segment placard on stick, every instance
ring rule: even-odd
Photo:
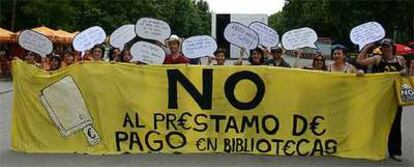
[[[259,43],[259,38],[256,32],[251,29],[250,28],[239,23],[233,22],[227,25],[224,31],[224,36],[226,40],[232,44],[241,48],[245,48],[245,49],[249,50],[253,49],[257,47]]]
[[[140,41],[138,42],[137,42],[131,47],[130,51],[133,58],[131,61],[139,61],[148,64],[163,64],[166,54],[164,50],[165,49],[163,49],[157,45],[148,42]]]
[[[120,27],[113,32],[110,37],[110,43],[112,47],[118,48],[122,51],[124,47],[126,43],[127,43],[136,37],[135,29],[135,25],[131,24],[127,24],[129,25],[124,25]]]
[[[53,50],[53,43],[44,35],[40,33],[30,30],[25,30],[20,33],[18,40],[19,45],[23,48],[27,50],[31,51],[43,57],[46,57],[46,55],[51,54]]]
[[[215,40],[215,39],[210,36],[206,35],[201,35],[199,36],[195,36],[188,38],[183,41],[182,47],[182,51],[184,55],[185,56],[192,59],[197,58],[209,56],[214,54],[214,53],[217,49],[217,44]]]
[[[166,39],[171,36],[171,30],[169,24],[164,21],[151,18],[142,18],[137,21],[135,28],[136,34],[140,37],[146,39],[154,40],[162,42]]]
[[[367,22],[369,23],[365,23],[353,28],[351,31],[350,36],[351,40],[354,44],[359,45],[359,50],[362,50],[363,47],[369,43],[370,43],[383,39],[385,36],[385,31],[384,29],[379,23],[375,22]]]
[[[316,33],[313,29],[306,27],[304,28],[303,28],[291,30],[283,34],[282,39],[282,43],[283,47],[287,50],[293,50],[307,47],[312,48],[318,48],[315,44],[316,40],[317,42],[318,37]]]
[[[278,45],[279,41],[279,36],[277,32],[278,31],[276,31],[270,27],[269,27],[265,24],[261,22],[254,22],[249,25],[249,28],[253,30],[257,33],[259,37],[259,41],[260,45],[270,48],[270,47],[274,47]]]
[[[82,56],[83,55],[85,51],[90,49],[94,47],[95,45],[100,44],[104,42],[106,37],[105,31],[100,27],[98,26],[93,26],[95,27],[91,27],[79,33],[74,37],[72,45],[76,51],[82,52]]]

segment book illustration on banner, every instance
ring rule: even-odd
[[[48,113],[49,116],[59,130],[61,136],[65,138],[82,130],[87,139],[88,143],[92,146],[97,145],[101,140],[99,135],[92,125],[93,125],[93,120],[90,114],[83,97],[81,91],[71,76],[66,76],[60,80],[50,85],[42,90],[40,98],[43,105]]]

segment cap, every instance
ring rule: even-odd
[[[281,52],[284,50],[282,48],[277,46],[278,47],[274,47],[270,48],[271,52]]]
[[[392,40],[387,38],[386,38],[384,39],[380,42],[381,47],[383,45],[385,45],[392,46],[393,44]]]

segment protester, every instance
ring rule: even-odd
[[[216,62],[217,63],[213,65],[224,65],[226,60],[225,57],[225,53],[227,52],[223,49],[219,48],[218,50],[214,52],[214,56],[216,57],[208,57],[208,63],[206,64],[210,65],[212,64],[212,60],[213,58]]]
[[[360,65],[368,66],[373,65],[377,67],[377,73],[392,72],[399,72],[403,75],[407,75],[407,68],[405,64],[405,60],[403,57],[395,55],[396,50],[393,42],[389,39],[383,39],[380,43],[382,55],[376,55],[372,57],[367,58],[366,56],[369,50],[373,49],[377,46],[373,43],[367,44],[358,56],[357,61]],[[401,140],[401,125],[402,107],[399,106],[396,113],[388,139],[388,151],[391,158],[396,161],[402,161],[400,157],[402,155]]]
[[[265,60],[264,56],[264,52],[263,50],[259,48],[254,48],[256,49],[250,50],[250,57],[249,55],[248,60],[250,64],[251,65],[264,65]],[[239,61],[234,62],[234,65],[242,65],[243,63],[243,59],[242,59],[244,54],[246,54],[246,52],[245,48],[241,48],[240,52],[240,56],[238,60]]]
[[[122,52],[121,54],[122,58],[121,56],[122,60],[122,62],[126,62],[129,63],[132,59],[133,58],[131,54],[130,55],[130,51],[129,48],[125,48]]]
[[[180,44],[180,38],[176,35],[171,35],[171,36],[167,41],[167,45],[170,52],[170,54],[167,54],[164,60],[164,63],[162,64],[189,64],[189,59],[184,56],[179,50]]]
[[[104,53],[104,48],[102,46],[98,45],[96,45],[92,50],[92,60],[95,61],[103,61]]]
[[[33,64],[34,65],[36,63],[35,58],[35,53],[31,52],[27,52],[27,54],[25,56],[25,62],[29,64]]]
[[[118,48],[113,48],[110,53],[109,58],[110,61],[120,62],[122,61],[121,50]]]
[[[353,73],[357,73],[358,71],[353,65],[346,62],[347,53],[347,49],[345,46],[341,45],[338,45],[334,46],[331,53],[332,53],[332,57],[334,61],[332,64],[328,65],[327,70],[329,72],[334,72]],[[360,74],[359,72],[358,74]]]
[[[39,68],[42,68],[42,65],[36,61],[36,56],[38,56],[34,53],[29,51],[25,56],[24,59],[26,63],[34,65]]]
[[[92,61],[93,60],[92,56],[93,57],[91,52],[92,51],[88,50],[86,51],[85,52],[85,53],[82,58],[83,61]]]
[[[299,63],[299,59],[302,57],[303,53],[302,51],[298,50],[296,51],[293,52],[293,53],[296,57],[296,59],[294,65],[295,68],[301,68],[309,70],[327,71],[326,62],[324,57],[323,57],[321,52],[317,50],[313,55],[312,66],[313,67],[309,67],[303,66],[305,67],[300,67]]]
[[[49,67],[48,71],[53,71],[58,70],[61,66],[61,58],[57,55],[53,55],[55,56],[51,56],[49,62]]]
[[[324,57],[319,53],[316,53],[312,61],[312,68],[310,69],[314,70],[325,71],[327,70],[326,64],[326,61]]]
[[[63,57],[63,66],[68,66],[75,63],[75,56],[76,52],[66,52]]]
[[[282,67],[286,67],[290,68],[291,67],[289,63],[288,63],[282,58],[283,50],[281,47],[273,47],[275,48],[271,48],[271,53],[272,59],[270,59],[264,63],[267,65]]]

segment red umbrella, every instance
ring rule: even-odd
[[[401,55],[414,54],[414,49],[411,48],[407,46],[400,44],[395,44],[396,48],[396,53],[397,55]]]

